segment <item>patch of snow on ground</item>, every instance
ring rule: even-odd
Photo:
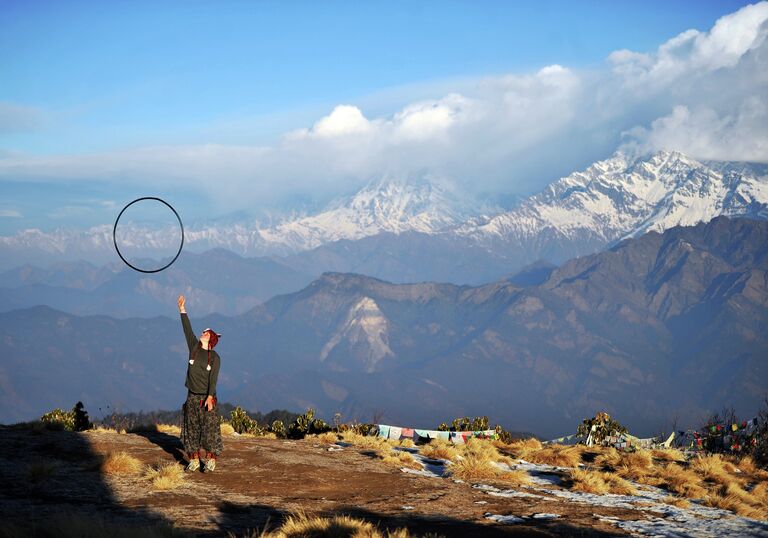
[[[495,521],[499,523],[510,524],[525,522],[524,518],[512,515],[501,515],[486,513],[484,517],[487,519]]]
[[[629,482],[637,489],[637,495],[596,494],[553,488],[562,484],[562,476],[569,468],[530,463],[521,459],[513,465],[497,464],[500,468],[525,470],[531,477],[532,485],[522,487],[530,492],[513,489],[501,489],[487,484],[475,484],[471,486],[495,497],[522,498],[535,498],[543,500],[559,500],[602,507],[623,508],[637,511],[646,518],[639,520],[624,520],[612,517],[596,516],[602,520],[615,525],[625,531],[639,535],[666,537],[685,537],[754,536],[768,538],[768,523],[738,516],[727,510],[707,507],[692,501],[688,508],[681,508],[666,504],[661,500],[671,495],[661,488]],[[422,463],[422,470],[402,468],[403,472],[429,477],[442,478],[446,476],[446,469],[451,462],[444,460],[434,460],[413,452],[414,459]],[[487,513],[485,518],[502,523],[520,523],[529,518],[512,515],[498,515]],[[560,517],[556,514],[542,513],[531,516],[536,519],[544,519]],[[650,513],[664,516],[654,518]],[[475,504],[484,504],[482,500]]]

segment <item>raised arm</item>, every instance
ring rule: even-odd
[[[188,346],[190,352],[196,347],[198,340],[191,326],[185,307],[185,297],[181,294],[178,299],[178,305],[181,317],[182,326]]]

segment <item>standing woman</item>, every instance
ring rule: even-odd
[[[217,457],[221,454],[223,447],[221,438],[219,416],[217,408],[216,385],[220,367],[220,357],[213,349],[221,336],[210,328],[204,329],[199,338],[195,336],[185,309],[185,296],[179,295],[178,303],[183,329],[190,353],[185,385],[188,389],[188,395],[183,407],[183,424],[181,434],[181,439],[189,461],[187,471],[197,471],[201,468],[200,459],[204,458],[204,472],[211,472],[215,469]]]

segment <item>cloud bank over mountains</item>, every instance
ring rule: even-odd
[[[216,194],[217,203],[233,210],[268,206],[300,196],[326,200],[356,188],[378,176],[419,176],[427,173],[449,177],[476,192],[527,193],[620,149],[629,153],[645,153],[663,149],[678,150],[698,159],[768,162],[768,2],[760,2],[720,18],[709,31],[687,30],[650,52],[614,51],[603,65],[591,70],[551,64],[532,73],[491,76],[464,83],[459,90],[414,102],[386,115],[370,117],[355,103],[341,103],[310,126],[289,132],[269,146],[241,146],[214,144],[147,147],[92,154],[35,156],[10,153],[0,156],[0,180],[37,180],[66,179],[130,183],[139,186],[193,189],[203,194]]]

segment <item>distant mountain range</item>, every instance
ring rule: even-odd
[[[193,316],[195,329],[210,325],[224,334],[219,348],[223,359],[220,398],[254,409],[313,407],[326,417],[339,410],[347,417],[368,420],[378,410],[387,422],[427,427],[459,415],[487,414],[510,428],[548,436],[572,431],[583,417],[604,409],[640,433],[653,433],[676,419],[679,425],[699,423],[709,411],[731,404],[740,413],[754,413],[768,389],[768,221],[719,218],[707,223],[626,239],[605,252],[568,261],[558,268],[538,264],[520,275],[477,287],[435,283],[395,284],[360,275],[327,273],[299,292],[278,296],[237,317]],[[92,407],[108,403],[130,410],[174,407],[182,401],[186,351],[178,320],[166,318],[117,320],[104,316],[78,317],[41,307],[0,314],[0,334],[7,353],[0,367],[1,421],[28,419],[53,406],[70,405],[80,398]]]
[[[42,304],[77,314],[104,314],[118,317],[163,315],[170,298],[182,292],[196,296],[201,313],[239,314],[277,294],[296,291],[324,272],[355,272],[398,283],[430,281],[477,285],[517,273],[520,269],[541,260],[557,264],[574,257],[598,252],[622,239],[676,226],[706,222],[719,215],[768,219],[768,166],[740,163],[698,162],[677,152],[660,152],[634,160],[621,153],[559,180],[509,211],[476,200],[445,180],[387,178],[374,182],[350,197],[338,199],[318,214],[294,217],[266,227],[251,222],[216,224],[187,231],[187,247],[176,265],[158,275],[139,275],[116,263],[110,225],[85,232],[61,231],[48,234],[33,230],[0,239],[0,300],[0,311]],[[138,230],[133,237],[137,245],[145,241],[169,252],[159,232],[144,240]],[[106,260],[111,262],[99,268],[93,265]]]
[[[315,275],[343,264],[345,272],[364,262],[360,255],[386,248],[389,257],[411,265],[413,253],[431,242],[430,250],[454,259],[458,252],[485,253],[483,264],[491,263],[496,278],[541,258],[558,263],[575,256],[595,252],[622,238],[636,236],[650,230],[662,231],[673,226],[706,222],[719,215],[768,218],[768,166],[740,163],[714,162],[701,163],[678,152],[663,151],[637,159],[619,153],[559,180],[507,212],[495,205],[482,203],[446,180],[431,178],[382,178],[350,196],[337,199],[318,214],[294,216],[267,226],[254,222],[214,223],[186,230],[186,247],[194,253],[220,247],[244,256],[284,256],[288,265],[313,266]],[[7,270],[14,259],[33,264],[76,259],[102,263],[115,260],[111,223],[85,231],[60,230],[52,233],[28,230],[0,239],[3,268]],[[173,245],[164,245],[162,234],[155,233],[143,239],[140,228],[134,232],[136,244],[148,244],[147,256],[165,252],[178,241],[174,234],[166,234]],[[437,280],[434,274],[443,272],[438,264],[421,263],[423,269],[411,272],[416,280]],[[402,282],[405,277],[398,271],[361,271],[365,274]],[[458,270],[453,282],[482,282],[475,273]],[[467,257],[456,260],[459,266]]]

